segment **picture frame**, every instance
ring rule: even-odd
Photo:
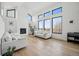
[[[10,18],[16,18],[16,9],[8,9],[6,12],[6,16]]]

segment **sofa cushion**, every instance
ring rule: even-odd
[[[6,32],[3,37],[2,40],[2,42],[7,42],[12,41],[12,37],[11,36],[8,32]]]

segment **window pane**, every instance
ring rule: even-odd
[[[38,27],[39,29],[43,29],[43,21],[39,21],[38,25],[39,23]]]
[[[58,14],[62,12],[62,7],[58,8],[54,10],[53,9],[53,14]]]
[[[62,26],[61,28],[62,22],[62,17],[57,17],[59,18],[53,18],[53,33],[61,33],[62,31]]]
[[[32,21],[32,16],[30,15],[27,16],[28,21]]]
[[[51,20],[45,20],[45,30],[50,30],[51,26]]]
[[[51,16],[52,14],[51,10],[50,12],[45,13],[45,18],[47,16]]]

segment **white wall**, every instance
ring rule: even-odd
[[[11,28],[13,29],[15,33],[20,33],[20,28],[27,28],[27,25],[28,27],[28,22],[26,18],[27,14],[26,16],[27,12],[25,9],[25,8],[22,7],[22,3],[18,2],[4,2],[2,3],[2,7],[4,11],[3,15],[4,14],[3,16],[5,24],[6,24],[5,26],[6,28],[5,29],[6,33],[9,29],[9,22],[10,20],[14,22],[14,26],[10,27]],[[6,10],[8,9],[16,9],[16,18],[10,18],[6,17]],[[28,29],[27,29],[27,33],[28,33]]]
[[[74,3],[72,2],[70,3],[62,3],[63,11],[62,10],[63,14],[62,12],[63,19],[62,24],[62,34],[53,34],[52,36],[55,38],[66,40],[67,40],[67,33],[70,32],[79,32],[79,12],[78,14],[79,10],[79,3],[75,2]],[[68,22],[71,20],[73,20],[73,23],[72,24]]]
[[[9,17],[6,17],[6,11],[7,9],[16,9],[16,7],[13,6],[13,4],[10,3],[10,4],[9,3],[4,3],[4,2],[2,3],[3,14],[2,16],[5,23],[5,32],[9,31],[10,28],[13,29],[14,32],[17,32],[16,28],[17,28],[16,20],[17,18],[9,18]],[[11,21],[14,22],[14,25],[12,26],[9,25],[9,23]],[[10,4],[11,4],[11,5]],[[15,25],[16,24],[16,25]]]
[[[1,54],[1,39],[5,31],[5,25],[3,21],[3,18],[1,16],[1,2],[0,4],[0,56]]]
[[[78,28],[79,24],[79,12],[78,14],[79,10],[79,3],[75,2],[77,3],[62,3],[63,9],[63,15],[62,13],[64,22],[63,24],[64,26],[63,25],[64,29],[63,29],[66,33],[69,32],[76,32],[74,31],[79,32],[79,26]],[[73,20],[73,24],[68,23],[70,22],[68,21]]]
[[[21,7],[18,7],[17,10],[17,16],[18,14],[17,19],[17,30],[21,29],[20,28],[28,28],[28,24],[27,16],[27,12],[26,12],[25,8]],[[27,29],[27,31],[28,33],[28,29]],[[17,32],[19,33],[20,31]]]

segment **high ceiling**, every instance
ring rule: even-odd
[[[21,7],[25,8],[25,10],[29,13],[33,15],[37,13],[45,10],[50,7],[54,7],[52,6],[57,3],[54,2],[4,2],[6,3],[2,3],[9,6],[23,6]]]
[[[50,2],[29,2],[27,3],[23,3],[23,7],[27,9],[25,10],[29,11],[27,12],[33,15],[41,11],[45,10],[45,9],[50,7],[54,5],[56,3]]]

